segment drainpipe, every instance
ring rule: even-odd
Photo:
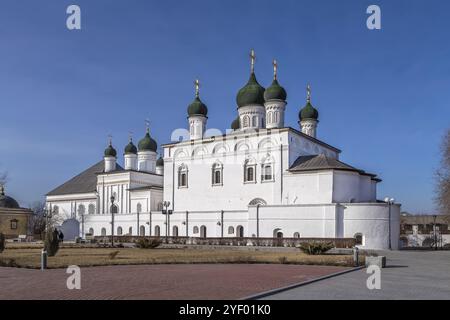
[[[224,234],[224,210],[221,210],[221,238],[223,238]]]
[[[257,204],[256,208],[257,210],[256,214],[257,224],[257,237],[259,240],[259,210],[260,204]]]
[[[188,211],[186,211],[186,222],[185,220],[186,226],[186,237],[190,236],[188,234],[189,227],[188,229],[188,227],[189,223],[188,225]]]

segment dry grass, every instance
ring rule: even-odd
[[[57,256],[48,258],[48,268],[63,268],[70,265],[87,266],[154,264],[184,264],[207,263],[265,263],[319,265],[353,266],[352,257],[348,255],[319,255],[315,256],[307,255],[301,252],[251,251],[242,250],[184,249],[171,249],[159,248],[150,250],[133,248],[63,248],[58,251]],[[0,266],[9,266],[29,268],[40,268],[40,246],[22,247],[9,246],[0,256]]]

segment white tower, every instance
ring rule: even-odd
[[[138,146],[138,170],[144,172],[155,173],[156,167],[156,156],[157,144],[155,140],[150,137],[149,130],[148,121],[147,124],[146,135],[140,140]]]
[[[284,123],[286,100],[287,94],[284,88],[279,85],[277,78],[277,70],[278,66],[276,60],[273,60],[273,67],[274,75],[272,84],[266,89],[264,93],[266,116],[266,128],[284,128]]]
[[[193,102],[188,106],[188,118],[190,137],[191,140],[204,138],[203,137],[206,129],[207,115],[208,110],[206,105],[200,100],[199,95],[199,82],[198,78],[195,82],[195,98]]]
[[[130,135],[128,144],[125,148],[124,153],[125,170],[136,170],[138,169],[137,160],[137,149],[135,145],[133,144],[131,135]]]
[[[251,60],[251,74],[247,84],[239,90],[236,100],[237,100],[238,110],[240,122],[240,130],[265,128],[265,117],[266,113],[264,105],[264,93],[265,89],[257,82],[254,70],[254,66],[256,57],[254,50],[251,50],[250,56]]]
[[[161,155],[156,162],[156,174],[163,175],[164,173],[164,161]]]
[[[112,139],[110,136],[109,140],[109,144],[107,148],[105,149],[104,154],[104,171],[107,172],[111,172],[116,170],[116,159],[117,153],[115,149],[113,148],[112,143]]]
[[[317,110],[312,106],[311,101],[311,88],[308,83],[307,90],[307,103],[304,108],[301,109],[299,113],[299,123],[301,128],[301,132],[310,136],[316,138],[318,119],[319,114]]]

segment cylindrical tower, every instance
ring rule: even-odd
[[[116,170],[116,159],[117,153],[115,149],[113,148],[112,144],[112,140],[110,139],[108,147],[105,149],[104,154],[104,172],[111,172]]]
[[[274,75],[272,84],[266,89],[264,93],[266,116],[266,128],[284,128],[284,123],[285,111],[287,94],[284,88],[278,83],[277,76],[277,70],[278,66],[276,60],[273,60],[273,65]]]
[[[126,146],[124,150],[124,154],[125,170],[136,170],[138,169],[137,162],[137,149],[135,145],[133,144],[131,136],[130,136],[128,145]]]
[[[156,162],[156,174],[163,175],[164,173],[164,161],[161,155]]]
[[[188,120],[190,136],[191,140],[204,138],[203,137],[206,129],[207,115],[208,110],[206,105],[200,100],[199,95],[199,80],[195,80],[195,98],[193,102],[188,106]]]
[[[311,88],[309,84],[307,87],[307,104],[300,110],[299,115],[299,123],[301,128],[301,132],[310,136],[316,138],[317,131],[317,127],[319,114],[317,110],[312,106],[311,101]]]

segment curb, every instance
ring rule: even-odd
[[[274,289],[266,291],[245,297],[238,299],[241,300],[253,300],[268,296],[295,288],[307,285],[316,282],[334,277],[348,273],[360,270],[365,268],[365,266],[358,266],[360,267],[355,267],[351,269],[338,272],[313,279],[297,283]]]

